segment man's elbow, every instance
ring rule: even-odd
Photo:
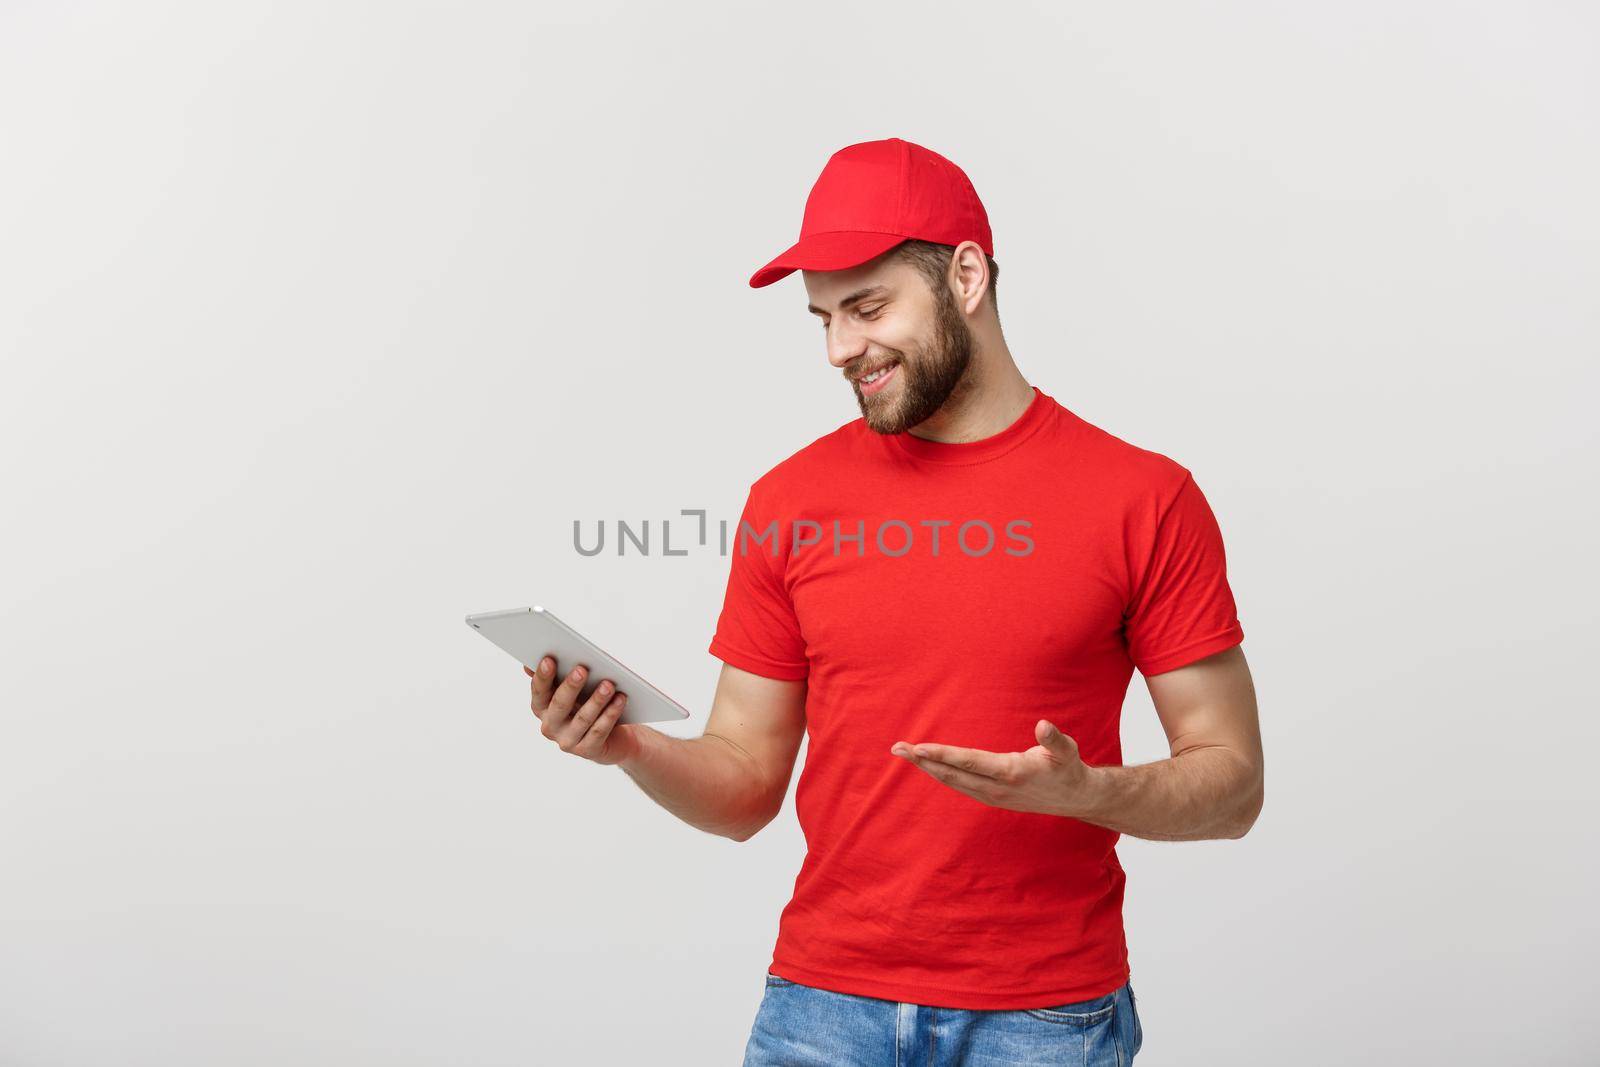
[[[1255,824],[1262,810],[1264,802],[1264,777],[1260,769],[1256,768],[1249,788],[1241,805],[1241,812],[1234,831],[1227,836],[1231,839],[1242,839]]]
[[[768,819],[756,824],[749,825],[727,835],[733,841],[742,843],[749,840],[762,830],[772,820]]]
[[[744,823],[735,831],[725,834],[732,840],[738,842],[744,842],[753,837],[775,819],[781,809],[783,798],[780,794],[775,803],[770,803],[765,806],[758,817]]]

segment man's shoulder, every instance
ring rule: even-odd
[[[1083,418],[1063,407],[1064,422],[1068,425],[1072,448],[1078,462],[1108,484],[1118,485],[1141,495],[1152,493],[1162,495],[1175,492],[1190,475],[1189,469],[1167,454],[1135,443]]]
[[[756,480],[752,488],[766,493],[781,492],[796,486],[813,483],[828,471],[837,471],[847,455],[856,447],[865,424],[864,418],[858,417],[840,425],[790,453],[766,469]]]

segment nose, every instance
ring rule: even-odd
[[[851,331],[846,323],[840,323],[840,317],[836,317],[826,328],[828,359],[831,365],[837,368],[842,368],[865,355],[866,349],[865,339],[861,334]]]

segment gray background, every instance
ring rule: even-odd
[[[660,520],[697,506],[731,522],[757,474],[859,412],[825,352],[798,275],[756,292],[745,279],[796,237],[805,194],[831,151],[855,141],[898,135],[946,154],[968,170],[993,220],[1006,336],[1026,377],[1093,423],[1190,466],[1220,518],[1263,714],[1269,799],[1245,840],[1173,844],[1125,838],[1126,918],[1149,1063],[1578,1063],[1596,1047],[1594,763],[1596,376],[1600,161],[1595,8],[1578,4],[747,5],[47,4],[9,2],[0,18],[0,313],[5,603],[0,701],[0,1061],[10,1065],[738,1063],[803,846],[792,810],[742,846],[679,824],[616,770],[563,754],[538,733],[520,668],[462,624],[465,612],[548,603],[696,711],[674,734],[700,732],[719,664],[707,654],[728,558],[578,556],[571,521]],[[1165,738],[1136,676],[1124,715],[1127,762],[1164,758]]]

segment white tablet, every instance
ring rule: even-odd
[[[642,723],[686,719],[691,713],[543,607],[537,606],[467,615],[466,623],[532,671],[546,654],[556,660],[556,682],[580,664],[589,669],[575,708],[582,706],[602,680],[611,679],[619,692],[627,693],[627,702],[618,723]]]

